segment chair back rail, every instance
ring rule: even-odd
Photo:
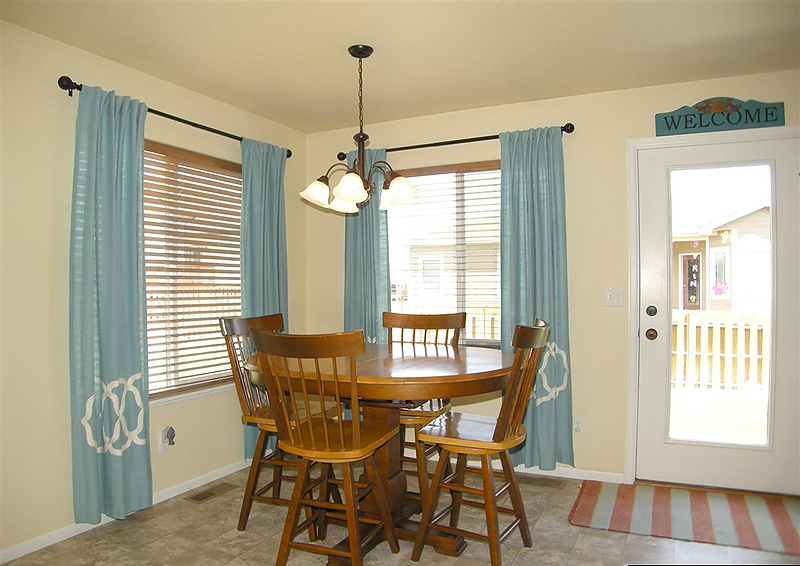
[[[444,344],[454,346],[459,342],[460,332],[466,325],[466,312],[443,314],[415,314],[383,312],[383,327],[387,328],[388,340],[388,348],[391,353],[395,329],[399,331],[399,343],[423,343]],[[408,330],[411,335],[408,340]]]
[[[313,449],[330,450],[333,445],[344,446],[353,442],[357,444],[361,441],[360,411],[356,375],[356,357],[365,351],[362,331],[315,335],[282,335],[254,329],[251,334],[263,374],[255,379],[257,385],[265,388],[278,431],[278,436],[294,444],[302,444]],[[349,401],[352,415],[352,428],[342,425],[346,419],[343,401]],[[346,430],[352,430],[352,439],[346,438]]]
[[[520,429],[524,415],[528,406],[529,396],[533,388],[541,354],[546,342],[550,327],[546,322],[537,318],[533,327],[517,325],[511,345],[516,349],[514,362],[493,436],[493,440],[497,442],[508,440],[520,434]]]
[[[250,373],[245,366],[246,360],[255,353],[249,338],[251,329],[256,329],[267,332],[278,333],[284,329],[283,317],[281,313],[277,313],[255,317],[228,317],[219,319],[220,328],[225,341],[231,367],[234,382],[241,407],[243,416],[253,418],[266,412],[267,399],[250,380]]]

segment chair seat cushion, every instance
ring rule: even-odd
[[[294,440],[280,440],[279,445],[285,451],[310,460],[325,462],[357,461],[368,456],[392,438],[398,432],[399,427],[388,424],[377,424],[365,425],[362,421],[360,428],[361,437],[359,442],[354,442],[352,421],[345,421],[341,423],[344,431],[344,442],[341,441],[338,429],[340,425],[339,421],[333,419],[313,418],[309,421],[304,421],[299,425],[292,425],[292,435]],[[314,436],[317,440],[315,445],[310,442],[309,426],[314,428]],[[325,442],[325,425],[328,429],[329,446]]]
[[[419,431],[418,437],[423,443],[437,444],[455,448],[459,447],[493,451],[499,451],[506,450],[521,443],[525,438],[524,427],[521,434],[509,439],[496,442],[493,437],[497,422],[497,418],[451,411],[440,416]]]

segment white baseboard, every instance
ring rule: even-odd
[[[223,477],[249,466],[249,461],[242,460],[211,472],[158,492],[153,495],[153,503],[156,504],[172,498],[192,490],[205,484]]]
[[[115,520],[106,516],[102,515],[100,524],[72,524],[28,540],[5,549],[0,549],[0,564],[3,564],[98,527]],[[214,480],[219,479],[248,466],[247,462],[242,460],[164,490],[154,493],[153,504],[159,503],[192,490]]]
[[[584,480],[592,480],[620,484],[625,484],[625,474],[598,471],[567,467],[558,467],[554,470],[550,471],[541,470],[537,467],[526,467],[522,465],[515,466],[515,472],[523,474],[547,476],[567,479]],[[405,455],[412,458],[416,455],[413,450],[406,448],[404,451]],[[493,462],[493,467],[497,469],[502,469],[501,463],[496,458]],[[430,460],[434,461],[437,460],[437,455],[433,455]]]
[[[625,483],[625,478],[623,473],[614,473],[566,467],[558,467],[554,470],[550,471],[541,470],[537,467],[527,467],[521,465],[514,468],[517,473],[555,477],[567,479],[584,480],[593,480],[619,484]]]

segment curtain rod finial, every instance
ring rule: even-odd
[[[68,91],[69,96],[72,97],[74,90],[82,90],[83,85],[76,83],[69,77],[64,75],[59,77],[57,81],[58,86],[63,90]]]

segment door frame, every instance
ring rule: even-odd
[[[733,131],[702,133],[672,136],[632,139],[627,142],[629,222],[629,252],[628,353],[628,381],[624,481],[628,484],[634,483],[636,476],[637,429],[639,386],[639,313],[640,306],[639,207],[639,186],[638,153],[643,150],[723,144],[739,142],[783,139],[797,137],[800,126],[775,127]]]

